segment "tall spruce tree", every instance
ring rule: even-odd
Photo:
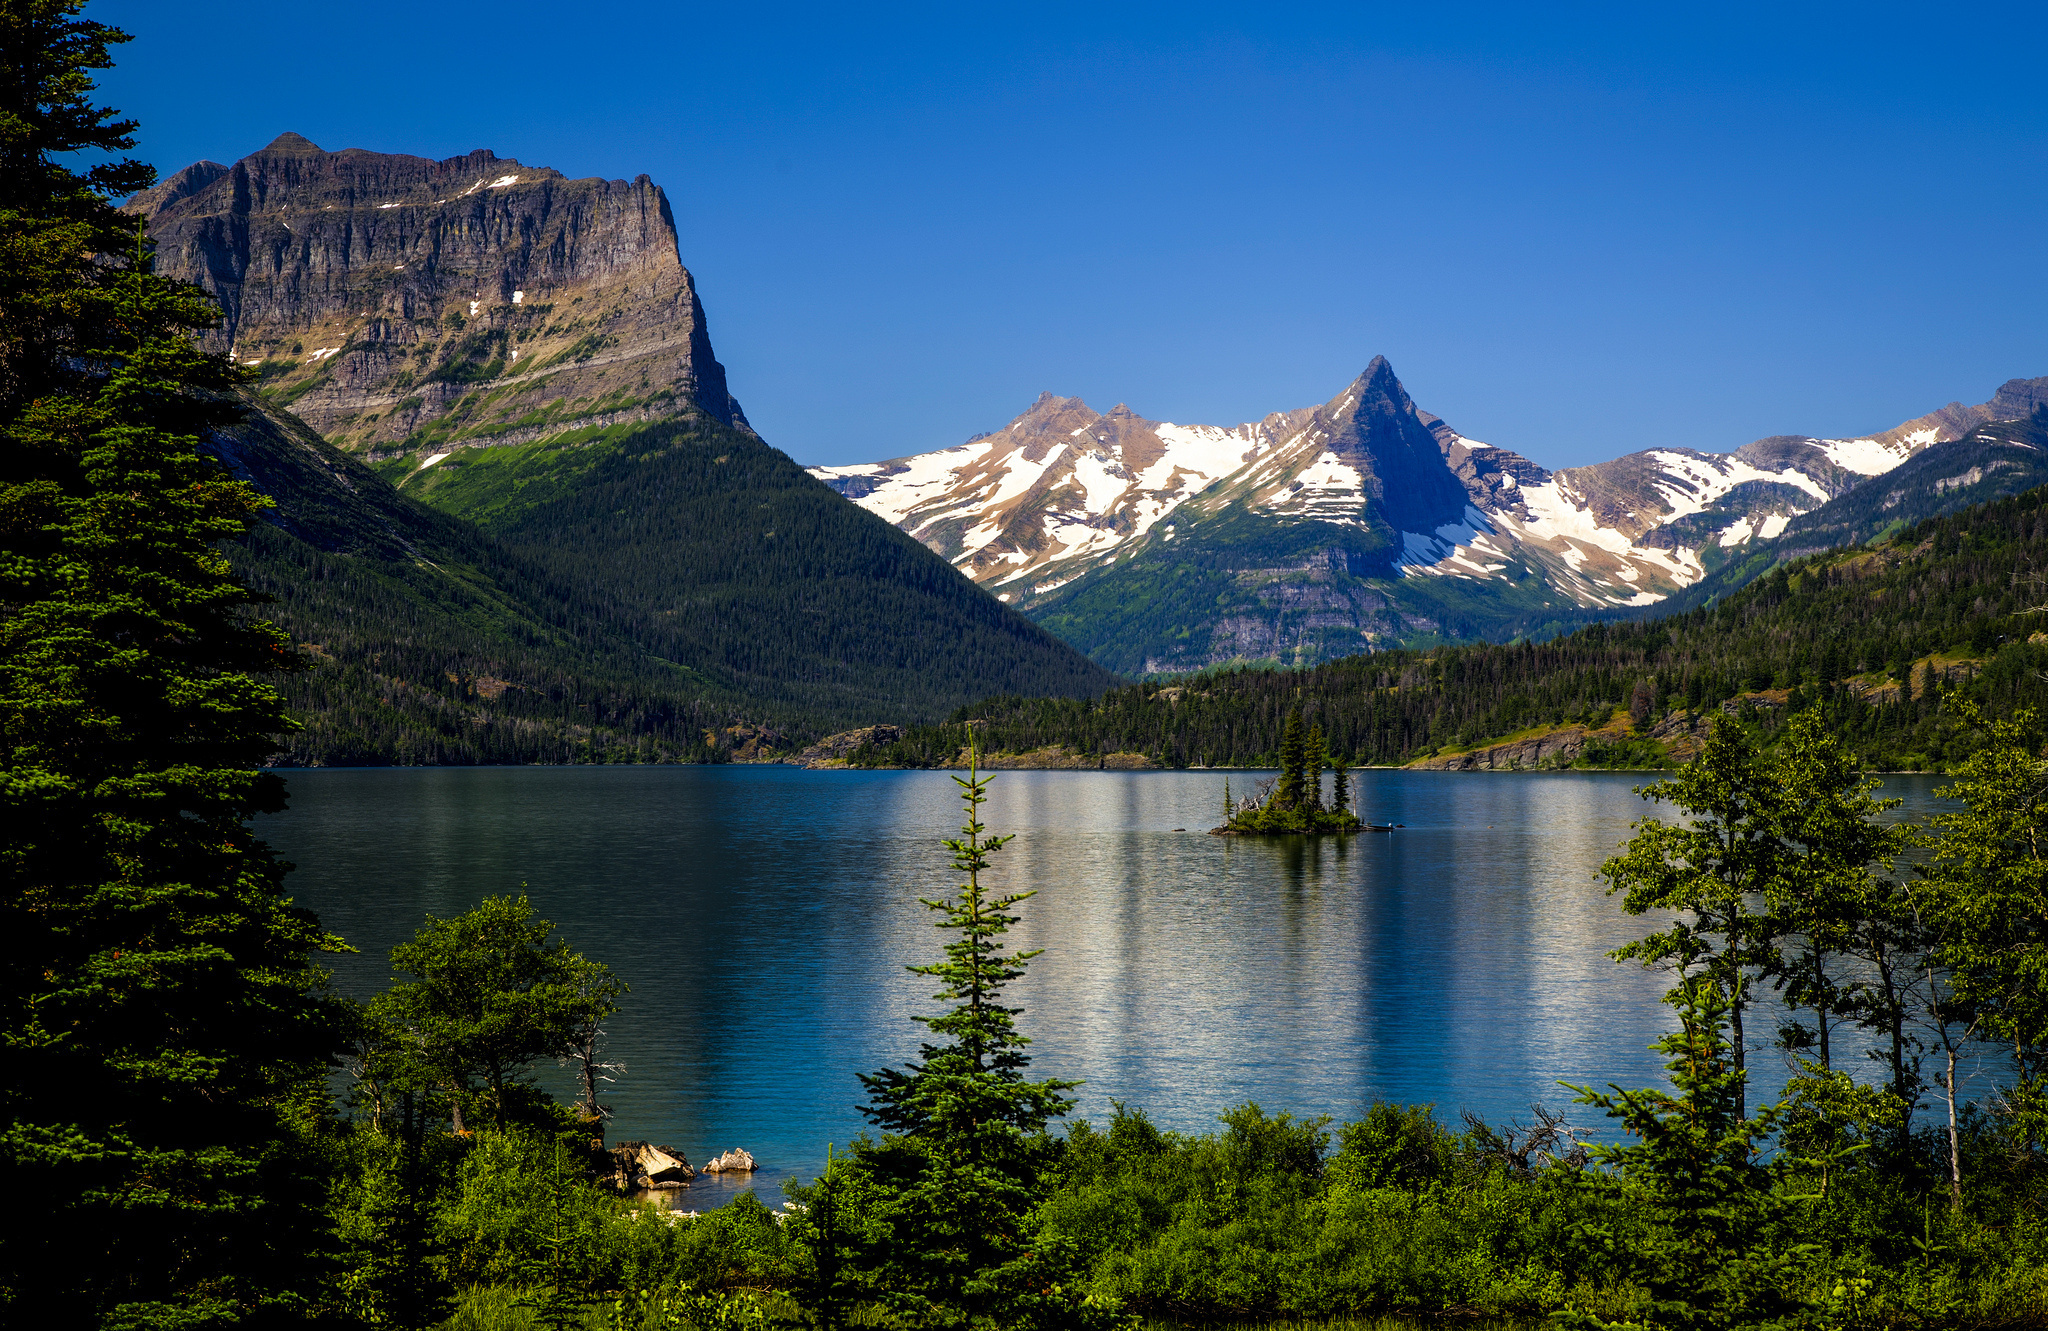
[[[1296,707],[1289,712],[1282,732],[1279,749],[1281,773],[1269,805],[1274,811],[1290,811],[1301,805],[1305,790],[1305,771],[1307,759],[1307,738],[1300,709]]]
[[[1301,808],[1312,819],[1323,811],[1321,773],[1329,764],[1327,740],[1319,723],[1310,726],[1304,746]]]
[[[0,0],[0,766],[0,1021],[7,1056],[0,1063],[0,1191],[7,1199],[0,1253],[0,1319],[11,1325],[230,1325],[296,1300],[317,1277],[319,1187],[304,1176],[293,1122],[334,1047],[335,1024],[308,960],[326,942],[314,919],[282,894],[283,866],[249,833],[248,818],[283,806],[282,781],[257,769],[290,723],[266,675],[293,663],[288,640],[259,619],[217,547],[248,532],[264,500],[199,451],[201,434],[222,420],[233,367],[196,349],[192,334],[218,318],[204,294],[154,276],[138,229],[110,200],[150,182],[150,169],[128,159],[77,171],[59,161],[72,153],[117,154],[131,147],[134,124],[92,103],[92,75],[126,34],[79,17],[79,0]]]
[[[979,879],[1011,836],[989,836],[979,817],[989,781],[978,773],[971,748],[969,774],[958,781],[967,814],[961,837],[944,842],[964,880],[949,898],[922,902],[941,916],[936,926],[954,935],[941,962],[908,968],[941,984],[935,998],[957,1004],[943,1015],[915,1017],[942,1043],[924,1042],[917,1063],[861,1076],[871,1101],[861,1111],[886,1134],[879,1143],[862,1137],[853,1160],[876,1194],[855,1262],[871,1295],[915,1326],[968,1328],[1077,1327],[1102,1324],[1106,1315],[1082,1302],[1059,1244],[1033,1232],[1030,1216],[1055,1149],[1045,1126],[1071,1109],[1073,1081],[1026,1081],[1028,1039],[1015,1028],[1016,1009],[1000,1002],[1004,988],[1021,977],[1037,951],[1006,952],[1000,939],[1020,918],[1014,911],[1033,891],[991,896]]]

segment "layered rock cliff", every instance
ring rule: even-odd
[[[712,349],[693,279],[679,259],[674,219],[665,193],[644,175],[632,181],[576,180],[481,150],[441,161],[353,149],[331,153],[289,132],[231,166],[199,162],[129,201],[128,210],[148,217],[160,271],[201,284],[219,300],[226,317],[213,342],[262,375],[261,391],[336,443],[375,456],[440,453],[465,444],[508,444],[583,429],[697,413],[730,426],[748,428]]]

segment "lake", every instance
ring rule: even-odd
[[[1271,1110],[1350,1117],[1373,1099],[1433,1103],[1451,1124],[1466,1109],[1497,1122],[1572,1098],[1557,1082],[1661,1084],[1662,1066],[1646,1046],[1669,1028],[1665,976],[1608,960],[1607,952],[1648,930],[1606,896],[1594,870],[1651,807],[1631,793],[1646,775],[1357,772],[1358,806],[1370,821],[1407,824],[1393,835],[1262,840],[1213,837],[1227,780],[1243,795],[1260,773],[1190,772],[998,772],[983,818],[992,831],[1017,834],[985,882],[997,891],[1037,889],[1011,939],[1044,952],[1008,995],[1033,1043],[1033,1074],[1081,1080],[1079,1114],[1102,1121],[1121,1100],[1173,1130],[1208,1131],[1221,1111],[1251,1099]],[[697,1209],[750,1184],[774,1205],[783,1178],[808,1177],[862,1128],[859,1074],[914,1058],[934,986],[903,967],[935,960],[945,939],[917,899],[945,896],[956,879],[940,843],[961,821],[957,787],[948,772],[813,772],[779,766],[292,770],[290,811],[261,820],[258,831],[292,862],[291,891],[360,952],[331,959],[342,990],[363,998],[391,982],[387,953],[431,914],[451,917],[490,895],[525,891],[574,946],[609,965],[633,987],[609,1041],[628,1073],[610,1088],[614,1138],[643,1138],[682,1149],[694,1165],[733,1146],[751,1149],[763,1168],[748,1182],[700,1181],[677,1204]],[[1913,818],[1933,809],[1935,777],[1889,778]],[[1768,1049],[1751,1057],[1761,1091],[1783,1078],[1781,1057]]]

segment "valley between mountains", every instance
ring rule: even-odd
[[[289,762],[416,763],[755,760],[811,749],[812,761],[938,762],[949,725],[1053,698],[1082,718],[1128,678],[1242,667],[1357,668],[1368,654],[1405,663],[1370,689],[1451,688],[1488,647],[1714,610],[1759,577],[2043,484],[2048,378],[2010,379],[1988,397],[1848,439],[1772,436],[1720,454],[1654,446],[1596,466],[1549,470],[1512,450],[1471,439],[1412,400],[1383,356],[1328,401],[1231,426],[1176,423],[1045,393],[1006,426],[956,446],[855,466],[800,467],[752,428],[713,349],[707,313],[679,252],[672,202],[652,180],[579,180],[482,150],[443,160],[322,147],[290,133],[230,165],[202,161],[132,198],[164,272],[204,287],[223,311],[208,344],[246,372],[245,421],[211,439],[215,453],[274,500],[271,521],[233,556],[312,663],[288,685],[305,729],[287,739]],[[1619,755],[1688,699],[1700,704],[1899,669],[1888,648],[1827,667],[1817,625],[1784,624],[1768,647],[1694,651],[1714,672],[1647,654],[1573,682],[1570,702],[1525,707]],[[1240,737],[1169,745],[1075,721],[1014,736],[1048,766],[1263,760],[1271,689],[1238,686]],[[1406,719],[1342,751],[1360,761],[1421,761],[1518,728],[1506,694]],[[1974,679],[2007,637],[2026,642],[2007,589],[1983,589],[1914,657]],[[1216,700],[1197,681],[1142,696]],[[1645,688],[1656,716],[1630,719]]]

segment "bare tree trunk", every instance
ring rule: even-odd
[[[1831,1070],[1830,1041],[1830,1010],[1824,996],[1816,999],[1819,1060],[1824,1070]],[[1821,977],[1820,991],[1823,996],[1826,991],[1824,973],[1817,963],[1816,974]]]
[[[1960,1212],[1962,1197],[1958,1126],[1955,1090],[1956,1053],[1954,1044],[1944,1030],[1944,1045],[1946,1057],[1946,1069],[1944,1084],[1948,1115],[1948,1132],[1951,1185],[1951,1210]]]
[[[1738,1121],[1746,1120],[1746,1053],[1743,1022],[1744,996],[1744,978],[1738,965],[1731,986],[1731,1032],[1733,1039],[1733,1063],[1738,1074],[1743,1074],[1736,1087]]]

